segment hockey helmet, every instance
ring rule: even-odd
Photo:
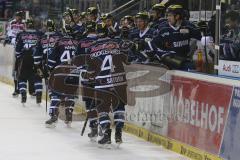
[[[147,12],[140,12],[136,14],[135,18],[138,19],[142,19],[148,21],[149,20],[149,16]]]
[[[53,20],[52,19],[48,19],[47,22],[47,30],[51,32],[55,30],[55,24]]]
[[[63,17],[65,17],[70,16],[70,12],[67,11],[63,13]]]
[[[23,18],[24,14],[24,11],[17,11],[15,14],[15,16],[19,16],[19,17]]]
[[[89,7],[87,10],[87,14],[97,15],[98,13],[98,9],[95,7]]]
[[[171,13],[175,15],[178,15],[176,14],[183,16],[184,14],[184,9],[182,5],[170,5],[167,9],[166,13],[167,11],[167,13]]]
[[[80,16],[81,18],[85,18],[86,16],[86,12],[81,12]]]
[[[152,10],[160,11],[164,11],[166,8],[165,4],[163,3],[160,3],[153,5]]]
[[[34,28],[34,20],[31,18],[27,19],[26,22],[27,28]]]
[[[106,37],[108,33],[108,29],[105,23],[98,23],[96,27],[96,31],[99,36],[102,37]]]
[[[71,14],[74,15],[78,15],[79,13],[80,12],[76,9],[70,9]]]

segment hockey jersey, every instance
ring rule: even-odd
[[[48,66],[51,70],[52,69],[61,64],[70,64],[72,58],[74,57],[77,50],[78,41],[76,40],[71,36],[65,35],[57,41],[52,52],[49,54],[48,59]]]
[[[7,37],[6,39],[14,45],[16,42],[16,40],[17,34],[25,30],[26,28],[25,22],[24,24],[22,21],[16,21],[15,19],[11,21],[10,21],[8,26],[7,29]]]
[[[28,54],[28,53],[32,55],[33,57],[33,55],[36,50],[37,45],[39,42],[41,38],[42,34],[39,32],[35,30],[27,30],[22,32],[17,35],[17,41],[15,50],[16,56],[16,58],[21,58],[24,54]]]
[[[101,38],[96,41],[89,49],[89,57],[87,61],[88,69],[88,71],[94,71],[95,87],[96,88],[102,88],[100,89],[124,85],[127,85],[126,79],[126,75],[123,64],[127,62],[127,57],[123,54],[120,51],[120,40],[116,39],[106,38]]]
[[[39,41],[36,52],[34,54],[34,64],[37,65],[41,65],[41,63],[45,63],[46,65],[48,55],[50,55],[51,54],[56,43],[62,36],[59,32],[46,32],[42,37],[41,41]]]
[[[77,24],[73,26],[73,36],[75,39],[79,39],[78,40],[83,38],[84,37],[85,27],[83,24]]]
[[[174,52],[179,56],[186,58],[187,58],[190,50],[190,39],[193,38],[199,40],[201,40],[201,34],[198,28],[196,27],[188,21],[183,21],[180,27],[175,27],[171,25],[167,22],[163,23],[160,25],[158,34],[153,40],[151,43],[152,44],[151,48],[156,48],[153,46],[155,46],[160,49],[163,53],[166,52]]]

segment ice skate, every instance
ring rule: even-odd
[[[18,91],[14,91],[12,94],[13,97],[15,98],[19,96],[19,92]]]
[[[122,129],[120,128],[116,128],[115,135],[115,141],[117,145],[117,148],[119,148],[119,147],[122,143]]]
[[[69,108],[68,108],[65,110],[66,120],[64,121],[68,128],[71,128],[72,119],[72,115],[73,109]]]
[[[105,129],[107,130],[103,131],[102,135],[98,141],[98,144],[100,148],[112,149],[111,148],[111,134],[112,130],[110,129]]]
[[[89,133],[88,134],[89,139],[90,137],[91,142],[97,142],[98,132],[98,127],[97,126],[90,128],[91,132]]]
[[[56,116],[52,116],[50,119],[45,122],[46,128],[55,128],[58,120],[58,117]]]

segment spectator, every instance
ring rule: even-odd
[[[225,25],[226,31],[223,35],[221,39],[221,47],[222,49],[220,54],[220,58],[222,59],[235,61],[239,61],[240,59],[239,53],[240,51],[240,37],[239,32],[240,34],[239,19],[239,13],[235,11],[230,11],[226,14],[225,19]]]

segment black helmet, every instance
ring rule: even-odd
[[[91,14],[96,15],[98,14],[98,9],[95,7],[91,7],[87,9],[87,14]]]
[[[106,37],[108,33],[108,29],[105,23],[98,23],[96,27],[96,31],[99,36],[102,37]]]
[[[18,16],[22,18],[24,15],[24,11],[17,11],[15,14],[15,16]]]
[[[63,17],[70,16],[70,12],[67,11],[63,13]]]
[[[176,15],[178,14],[182,16],[184,15],[184,10],[182,5],[170,5],[167,9],[166,13],[167,12],[168,13],[172,13]]]
[[[34,20],[31,18],[27,19],[26,22],[27,28],[34,28]]]
[[[47,30],[51,32],[55,30],[55,24],[53,20],[49,19],[47,21]]]
[[[140,12],[136,14],[135,18],[138,19],[139,18],[145,20],[149,20],[149,16],[147,12]]]
[[[87,21],[85,25],[86,26],[86,30],[88,33],[91,32],[95,32],[96,30],[96,22],[92,21]]]
[[[126,20],[133,23],[134,22],[134,18],[132,16],[128,15],[127,15],[123,17],[123,20]]]
[[[70,11],[72,15],[78,15],[79,13],[80,12],[76,9],[71,9],[68,11]]]
[[[80,16],[81,18],[85,18],[87,13],[85,12],[81,12]]]
[[[106,19],[113,19],[113,16],[111,14],[107,13],[106,15],[105,13]]]
[[[152,10],[160,11],[164,11],[166,8],[165,4],[163,3],[160,3],[153,5]]]

